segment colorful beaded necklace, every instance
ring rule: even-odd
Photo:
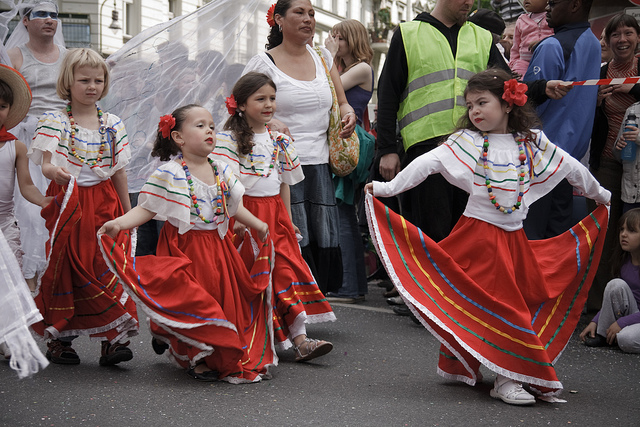
[[[516,203],[510,208],[505,208],[498,203],[494,194],[493,193],[491,182],[488,175],[489,163],[488,165],[487,155],[489,146],[488,135],[485,131],[483,134],[483,143],[482,158],[484,170],[485,182],[488,192],[490,201],[496,208],[498,210],[505,214],[510,214],[520,208],[524,191],[524,182],[526,174],[526,156],[524,146],[524,138],[520,137],[517,137],[515,133],[513,135],[516,142],[518,144],[520,165],[520,173],[518,174],[519,182],[519,190]]]
[[[252,171],[262,177],[269,177],[274,169],[275,169],[275,165],[279,149],[278,141],[274,137],[271,131],[267,125],[266,127],[267,131],[271,140],[273,144],[273,150],[271,154],[271,161],[267,173],[265,174],[258,172],[254,164],[253,150],[249,153],[251,168]]]
[[[103,117],[103,113],[99,106],[96,104],[97,113],[100,124],[99,131],[101,142],[98,155],[95,160],[87,161],[79,156],[76,150],[75,145],[76,133],[78,132],[78,128],[73,117],[71,109],[71,104],[69,103],[66,107],[66,111],[69,118],[71,131],[70,132],[70,145],[71,155],[83,163],[86,163],[91,166],[97,165],[102,159],[107,139],[107,129],[106,129]],[[85,154],[88,156],[88,146]]]
[[[212,159],[208,158],[207,160],[213,169],[215,177],[217,189],[217,196],[211,202],[214,212],[214,216],[226,215],[226,198],[229,197],[229,193],[225,180],[221,179],[217,168]],[[182,167],[185,172],[188,184],[189,184],[189,194],[192,202],[192,206],[196,209],[196,214],[204,223],[208,224],[214,222],[214,219],[208,221],[201,212],[199,206],[195,192],[193,180],[182,154],[177,157],[180,159]]]

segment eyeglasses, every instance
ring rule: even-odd
[[[58,13],[56,12],[45,11],[39,10],[41,11],[32,11],[30,14],[30,19],[45,19],[50,18],[54,20],[58,19]]]
[[[565,1],[567,0],[549,0],[548,3],[548,7],[551,8],[555,7],[556,5]]]

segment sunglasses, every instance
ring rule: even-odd
[[[32,11],[30,14],[30,19],[45,19],[50,18],[54,20],[58,19],[58,13],[56,12],[44,11]]]

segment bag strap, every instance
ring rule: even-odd
[[[331,81],[330,71],[324,58],[324,56],[319,46],[314,47],[321,60],[325,70],[325,72],[330,83],[332,86],[332,79]]]
[[[314,49],[319,56],[323,64],[330,88],[332,95],[332,99],[333,103],[338,106],[337,95],[333,81],[330,74],[330,71],[327,65],[321,50],[317,45]],[[338,108],[338,113],[339,111],[339,105]],[[339,118],[339,113],[338,116]]]

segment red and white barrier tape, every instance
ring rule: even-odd
[[[628,78],[624,78],[604,79],[595,79],[582,81],[572,82],[571,85],[574,86],[581,86],[604,85],[631,84],[635,84],[640,82],[640,77],[632,77]]]

